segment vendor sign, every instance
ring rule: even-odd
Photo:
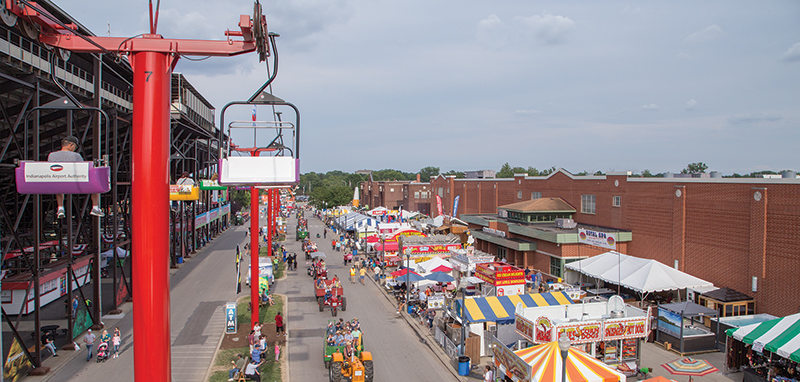
[[[495,363],[503,365],[506,370],[506,373],[514,377],[518,381],[530,381],[530,376],[532,372],[531,365],[525,362],[518,356],[514,352],[509,349],[502,343],[495,338],[493,338],[492,350]]]
[[[201,214],[196,216],[195,221],[195,229],[198,229],[202,227],[208,223],[208,216],[207,212],[205,212]]]
[[[545,316],[541,316],[535,320],[534,325],[535,330],[534,331],[535,337],[533,342],[541,343],[545,343],[553,341],[553,337],[552,332],[553,326],[552,322],[549,318]]]
[[[621,339],[638,338],[646,336],[646,332],[649,328],[648,321],[649,313],[647,317],[642,317],[614,320],[608,320],[603,323],[603,337],[605,341]]]
[[[457,243],[451,244],[445,244],[423,245],[404,245],[404,249],[410,250],[410,254],[442,253],[448,253],[452,249],[460,249],[461,245]]]
[[[560,338],[561,333],[566,333],[569,339],[571,344],[580,344],[600,341],[602,337],[602,324],[599,322],[589,322],[585,323],[564,325],[560,325],[556,327],[556,338]]]
[[[170,200],[199,200],[199,190],[196,186],[188,185],[169,185],[169,194]]]
[[[613,234],[609,234],[602,232],[579,228],[578,233],[579,243],[591,245],[609,249],[616,250],[616,240]]]
[[[438,294],[437,295],[433,295],[427,298],[427,307],[430,309],[444,309],[445,299],[444,295]]]
[[[200,183],[199,188],[202,190],[226,190],[228,186],[221,186],[216,180],[204,179],[206,180],[201,180]]]
[[[520,315],[515,313],[515,324],[517,333],[518,333],[530,341],[533,341],[534,329],[534,323]]]

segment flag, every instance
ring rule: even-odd
[[[257,115],[256,105],[253,105],[252,113],[252,117],[253,127],[257,126],[256,125]]]
[[[460,195],[457,195],[454,200],[453,212],[452,217],[457,218],[457,213],[459,201]]]
[[[402,217],[402,206],[400,206],[399,209],[398,217],[398,221],[401,223],[403,222]]]
[[[237,279],[236,294],[242,293],[241,292],[241,270],[242,256],[239,250],[239,247],[237,243],[237,250],[235,259],[236,267],[236,281]]]
[[[440,196],[438,195],[436,195],[437,211],[439,216],[443,215],[442,201]]]

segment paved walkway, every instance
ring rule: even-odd
[[[224,304],[236,300],[234,257],[236,244],[243,244],[246,239],[244,226],[234,226],[219,235],[179,268],[171,271],[170,289],[171,301],[171,329],[173,382],[195,382],[204,380],[224,328]],[[46,376],[29,376],[23,381],[42,382],[76,381],[87,382],[123,382],[134,381],[131,303],[125,303],[120,308],[124,313],[114,316],[104,316],[102,320],[109,331],[118,326],[122,334],[122,344],[119,359],[109,359],[106,363],[86,362],[86,351],[60,351],[58,358],[48,357],[42,365],[52,368]]]

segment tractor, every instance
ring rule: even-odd
[[[372,382],[374,377],[374,368],[371,353],[367,351],[363,351],[358,355],[353,355],[350,359],[346,359],[342,352],[338,352],[332,353],[332,359],[329,370],[329,382],[339,382],[344,379],[348,379],[352,382]]]

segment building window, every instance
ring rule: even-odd
[[[532,192],[531,195],[531,200],[539,199],[542,198],[542,193],[540,192]]]
[[[581,212],[587,214],[596,214],[596,195],[582,195],[581,204]]]
[[[517,194],[517,198],[520,199],[522,198],[522,191],[518,191]]]
[[[395,189],[394,188],[390,188],[390,192],[393,192],[391,193],[395,192]]]
[[[613,207],[620,207],[621,205],[621,196],[613,196],[612,203]]]
[[[498,245],[497,248],[497,256],[499,260],[506,260],[506,248]]]
[[[561,277],[562,273],[562,263],[561,258],[553,257],[551,257],[550,262],[550,274],[555,277]]]
[[[415,199],[419,199],[420,197],[420,191],[419,193],[418,191],[414,193],[414,195]]]
[[[438,190],[438,194],[440,197],[444,197],[444,189],[443,187],[439,187]]]

